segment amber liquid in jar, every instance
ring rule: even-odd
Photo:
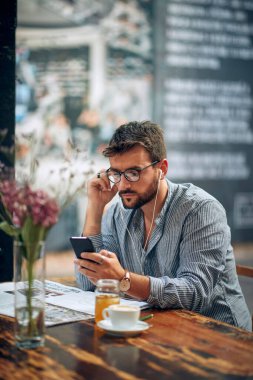
[[[119,304],[120,302],[120,297],[119,282],[118,280],[108,279],[101,279],[97,281],[95,293],[96,294],[95,311],[95,322],[97,323],[102,320],[103,320],[102,313],[103,310],[111,305]]]
[[[95,321],[96,323],[102,320],[103,319],[102,314],[103,309],[104,309],[111,305],[118,304],[120,303],[120,300],[119,295],[115,294],[102,294],[96,296],[95,315]]]

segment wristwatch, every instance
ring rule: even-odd
[[[126,270],[124,276],[120,282],[120,291],[125,292],[129,290],[131,285],[131,283],[130,272]]]

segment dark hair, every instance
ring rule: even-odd
[[[143,122],[132,121],[117,128],[112,137],[110,141],[108,146],[104,149],[103,154],[105,157],[109,157],[129,151],[132,148],[137,145],[144,147],[149,154],[152,162],[157,160],[159,161],[166,158],[166,148],[163,133],[163,131],[159,125],[154,123],[150,121],[141,121]]]

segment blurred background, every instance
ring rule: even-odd
[[[19,0],[18,5],[16,40],[16,73],[18,80],[16,87],[16,136],[20,142],[16,165],[28,165],[31,152],[23,136],[29,134],[36,135],[36,147],[33,146],[33,155],[37,157],[41,166],[47,169],[51,162],[57,162],[71,139],[75,147],[87,153],[82,165],[87,168],[91,165],[94,170],[107,166],[107,161],[103,160],[101,153],[116,127],[130,120],[152,119],[153,59],[152,55],[153,43],[153,4],[149,1],[117,1],[57,0],[53,2],[46,0]],[[47,240],[47,250],[63,251],[70,248],[68,236],[79,235],[82,229],[85,210],[85,195],[64,211],[60,222],[52,230]]]
[[[237,263],[253,265],[253,94],[253,2],[244,0],[197,1],[193,0],[17,0],[16,54],[16,91],[15,130],[18,146],[16,166],[27,168],[31,151],[26,138],[32,135],[36,142],[32,147],[32,152],[39,160],[42,174],[53,162],[56,166],[70,139],[83,154],[79,164],[88,171],[94,172],[108,165],[101,153],[115,129],[121,124],[131,120],[152,120],[159,123],[164,130],[168,150],[169,168],[168,177],[174,182],[192,182],[214,195],[226,207]],[[85,215],[85,192],[65,209],[58,224],[50,231],[47,241],[47,272],[49,277],[73,274],[73,254],[69,244],[69,235],[80,235]],[[246,293],[252,295],[252,281],[242,278]],[[250,306],[253,312],[253,300]]]

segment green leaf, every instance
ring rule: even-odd
[[[45,237],[48,229],[45,227],[41,225],[35,225],[31,217],[27,217],[23,226],[21,234],[24,242],[35,243],[42,240],[45,240]]]
[[[0,223],[0,229],[6,233],[8,235],[13,236],[11,237],[17,236],[20,232],[20,230],[16,227],[15,227],[12,225],[11,225],[5,221]]]
[[[22,228],[21,235],[23,241],[26,247],[27,253],[27,259],[32,261],[36,259],[38,254],[39,254],[38,244],[40,241],[44,241],[47,233],[49,229],[41,225],[35,225],[31,217],[29,217],[31,216],[27,217],[24,224]]]
[[[9,224],[12,224],[12,218],[10,213],[5,206],[2,200],[2,196],[0,192],[0,219],[4,220],[5,221]]]

